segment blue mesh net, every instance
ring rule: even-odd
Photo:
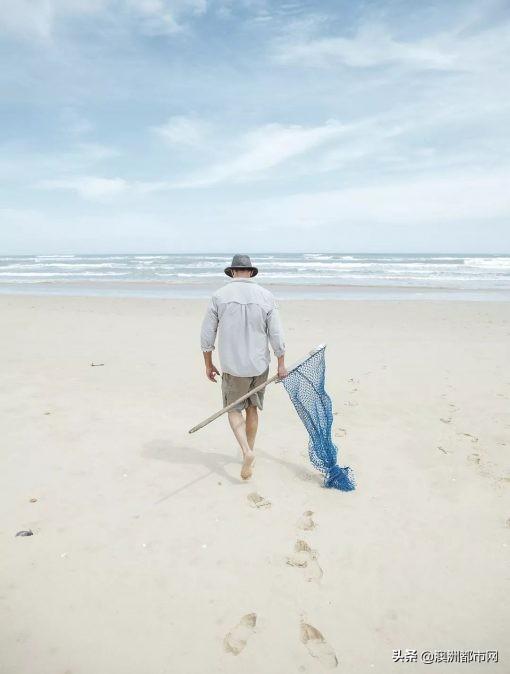
[[[324,476],[324,487],[348,491],[355,489],[355,482],[351,469],[347,467],[340,467],[337,463],[338,447],[332,442],[331,433],[333,418],[331,400],[324,388],[325,374],[325,347],[322,347],[286,376],[282,382],[297,412],[309,434],[309,455],[312,463]]]

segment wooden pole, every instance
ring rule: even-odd
[[[275,375],[262,384],[252,389],[247,393],[232,403],[223,408],[200,423],[189,430],[189,434],[193,433],[207,425],[219,417],[231,410],[241,402],[248,398],[253,394],[261,390],[271,383],[281,381],[278,377],[278,375]],[[289,373],[298,367],[309,358],[325,347],[325,344],[320,344],[309,352],[306,356],[299,361],[293,364],[288,370]]]

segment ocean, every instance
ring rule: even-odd
[[[323,253],[280,254],[252,254],[252,261],[259,269],[259,282],[278,288],[281,296],[323,296],[332,297],[351,296],[404,297],[403,289],[414,290],[408,297],[423,295],[452,297],[510,299],[510,255],[414,254],[330,254]],[[0,256],[0,292],[84,294],[204,296],[227,279],[222,271],[231,259],[231,254],[107,254],[103,255],[62,255]]]

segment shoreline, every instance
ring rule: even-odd
[[[269,289],[279,300],[392,300],[426,300],[496,302],[510,302],[510,289],[500,288],[465,288],[420,286],[327,284],[284,284],[264,283],[261,278],[260,284]],[[0,296],[54,296],[150,298],[169,299],[206,299],[224,283],[162,283],[151,281],[132,281],[114,282],[101,281],[88,283],[78,282],[54,283],[47,282],[24,284],[0,283]]]

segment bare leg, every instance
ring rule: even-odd
[[[239,444],[243,454],[243,463],[241,473],[241,477],[244,479],[248,479],[252,474],[252,469],[251,467],[254,460],[254,454],[249,445],[246,432],[246,423],[242,413],[235,410],[228,412],[228,416],[230,425]]]
[[[253,452],[255,441],[256,435],[258,427],[258,410],[257,406],[251,405],[246,408],[246,430],[247,440],[250,447]]]

